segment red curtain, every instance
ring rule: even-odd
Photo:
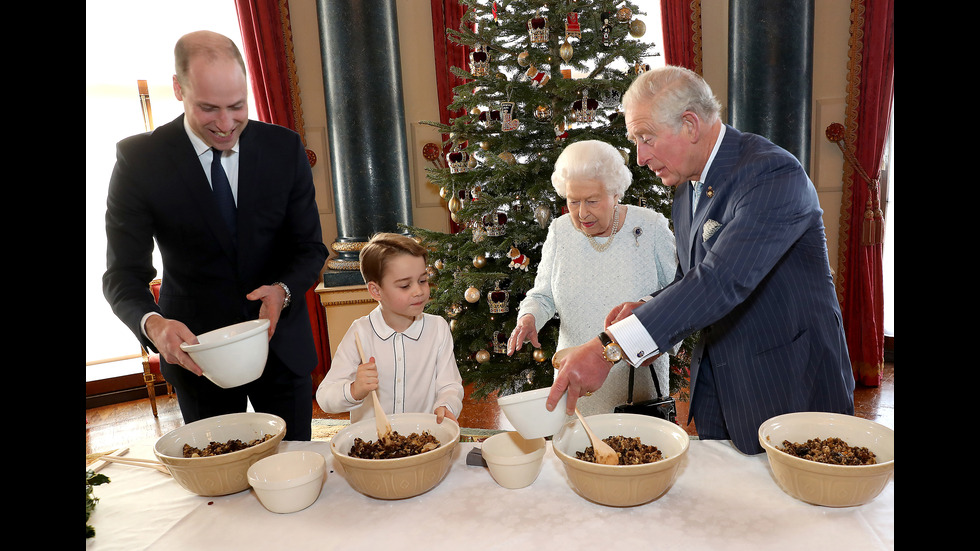
[[[446,29],[459,29],[462,17],[466,10],[465,6],[461,6],[458,0],[430,0],[431,10],[435,69],[436,73],[440,120],[444,124],[449,124],[452,119],[466,114],[462,108],[450,112],[448,107],[454,99],[453,88],[464,83],[468,81],[452,74],[451,67],[467,68],[468,54],[466,47],[455,43],[448,39]],[[449,218],[450,233],[456,233],[461,230],[461,226]],[[449,152],[448,146],[443,149],[443,156]],[[449,137],[444,135],[443,142]]]
[[[892,105],[894,65],[894,0],[851,0],[851,30],[845,132],[845,141],[860,169],[845,163],[840,231],[838,289],[849,352],[856,381],[867,386],[880,386],[883,369],[883,348],[884,342],[882,272],[882,245],[879,238],[869,240],[865,221],[869,198],[876,207],[879,201],[877,179],[888,132],[889,118]],[[875,182],[871,185],[862,177],[860,168]]]
[[[701,20],[701,0],[661,0],[661,12],[664,42],[664,55],[666,63],[673,66],[682,66],[702,75]]]
[[[305,138],[302,113],[292,40],[287,0],[235,0],[242,35],[245,59],[249,70],[258,120],[289,128],[299,133],[305,145]],[[316,293],[316,284],[304,292],[318,356],[318,365],[314,372],[314,379],[321,379],[329,369],[331,359],[325,312]],[[317,156],[306,150],[312,166],[316,161]],[[320,381],[314,380],[314,391]]]

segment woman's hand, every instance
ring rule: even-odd
[[[359,401],[364,399],[373,390],[377,389],[379,385],[378,373],[374,357],[372,356],[366,364],[359,364],[355,378],[351,386],[351,394],[353,398]]]
[[[535,348],[540,348],[537,331],[535,325],[535,317],[531,314],[525,314],[519,318],[516,326],[508,340],[507,347],[507,355],[511,356],[516,350],[520,350],[524,342],[530,341]]]

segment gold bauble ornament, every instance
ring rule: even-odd
[[[509,151],[505,151],[497,155],[499,158],[508,164],[512,165],[516,164],[516,160],[513,154]]]
[[[471,303],[475,303],[479,301],[481,294],[479,290],[475,287],[471,286],[465,291],[464,296],[465,300]]]
[[[522,67],[528,67],[530,64],[529,55],[529,51],[524,51],[517,56],[517,60],[518,64]]]
[[[480,141],[480,145],[481,149],[485,150],[489,150],[490,146],[490,143],[485,141],[481,142]]]
[[[455,331],[457,324],[457,320],[455,319],[451,319],[453,320],[450,320],[449,324],[451,331]]]
[[[440,186],[439,194],[441,198],[445,199],[448,193],[447,187],[443,186],[441,188]]]
[[[449,200],[448,204],[448,208],[451,213],[455,213],[459,211],[462,206],[460,201],[456,195],[452,195],[454,196]]]
[[[483,349],[477,351],[475,355],[477,362],[482,363],[486,363],[490,358],[490,354],[487,350]]]
[[[439,259],[434,262],[434,267],[439,270],[442,270],[444,267],[444,261],[441,259]]]
[[[572,57],[574,51],[566,36],[565,42],[561,46],[559,52],[562,59],[567,63]]]
[[[532,356],[535,361],[540,363],[546,361],[547,357],[543,350],[539,349],[534,349]]]
[[[646,31],[646,27],[644,22],[638,19],[631,21],[629,28],[629,34],[635,38],[639,38],[643,36]]]
[[[473,266],[477,268],[481,268],[485,267],[487,262],[486,257],[482,254],[475,256],[473,262]]]
[[[624,7],[617,11],[616,17],[620,23],[624,23],[629,22],[632,16],[632,12],[630,8]]]

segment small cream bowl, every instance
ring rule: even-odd
[[[325,459],[321,454],[311,451],[289,451],[267,457],[253,464],[247,471],[248,480],[259,500],[265,508],[274,513],[291,513],[307,508],[315,502],[326,478]]]
[[[263,373],[268,353],[269,344],[268,329],[271,322],[267,319],[257,319],[231,325],[198,335],[198,344],[181,343],[180,347],[202,368],[203,375],[220,387],[225,389],[237,387],[258,379]]]
[[[558,432],[566,421],[566,408],[567,392],[563,394],[553,411],[549,411],[544,407],[552,388],[547,387],[499,397],[497,402],[505,416],[523,438],[528,439],[551,436]]]
[[[519,433],[509,431],[496,434],[485,440],[482,445],[482,457],[486,462],[491,475],[500,486],[510,489],[517,489],[527,487],[534,482],[541,470],[545,448],[545,439],[541,437],[529,440],[522,437]]]

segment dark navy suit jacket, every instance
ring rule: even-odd
[[[853,414],[853,379],[836,295],[829,264],[822,215],[815,189],[796,158],[764,138],[727,126],[723,141],[709,170],[695,214],[691,215],[692,186],[683,182],[675,192],[672,213],[679,262],[675,281],[634,312],[662,350],[702,328],[702,337],[693,355],[691,372],[692,400],[698,400],[697,374],[703,350],[708,350],[724,419],[735,447],[746,453],[761,453],[757,434],[760,424],[774,415],[798,411],[824,411]]]
[[[107,270],[103,278],[104,294],[115,312],[147,349],[155,350],[140,330],[140,320],[146,312],[155,311],[184,323],[196,334],[257,317],[261,302],[246,300],[245,295],[258,287],[282,280],[294,295],[290,306],[283,310],[269,349],[297,375],[309,374],[318,363],[304,294],[316,281],[328,254],[322,239],[310,165],[298,133],[282,127],[250,120],[240,137],[240,156],[238,190],[238,248],[233,247],[231,234],[220,216],[206,175],[183,127],[183,115],[151,132],[124,139],[117,146],[117,162],[110,181],[106,212]],[[156,275],[150,259],[155,238],[165,264],[158,307],[148,289],[148,282]]]

